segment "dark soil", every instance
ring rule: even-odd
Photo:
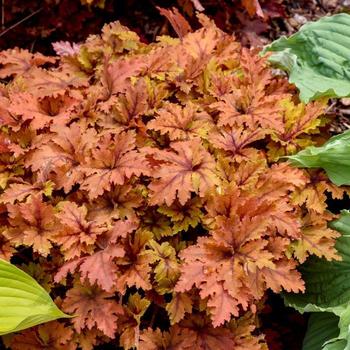
[[[264,309],[260,313],[261,329],[265,336],[266,341],[270,350],[301,350],[304,336],[306,332],[308,318],[308,314],[301,315],[295,310],[284,305],[283,299],[281,296],[269,293]]]
[[[158,13],[157,6],[167,8],[176,6],[195,28],[196,24],[194,9],[191,0],[105,0],[105,7],[81,5],[80,0],[2,0],[1,17],[0,48],[5,49],[17,46],[34,51],[39,51],[46,54],[53,54],[51,43],[60,40],[75,42],[83,41],[90,34],[99,33],[104,23],[119,20],[125,25],[137,32],[145,42],[153,41],[157,35],[172,32],[167,20]],[[294,32],[304,23],[309,20],[314,20],[325,15],[349,10],[350,0],[302,0],[298,1],[288,0],[260,0],[266,19],[249,17],[239,0],[200,0],[205,9],[204,13],[213,18],[218,26],[228,32],[233,33],[246,45],[260,46],[282,35],[288,35]]]

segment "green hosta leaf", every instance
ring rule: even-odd
[[[339,186],[342,185],[350,185],[350,130],[349,130],[328,140],[323,146],[319,147],[311,146],[301,151],[295,155],[287,157],[294,166],[312,168],[323,168],[332,182]]]
[[[303,346],[302,350],[350,350],[350,341],[349,323],[350,325],[349,312],[345,306],[342,313],[338,317],[336,314],[329,312],[319,312],[311,314],[308,325],[308,328],[303,342]]]
[[[13,265],[4,260],[0,259],[0,335],[2,335],[28,328],[35,325],[64,317],[72,317],[61,312],[51,299],[48,293],[30,276]]]
[[[342,261],[334,261],[330,262],[323,259],[315,258],[311,258],[301,267],[301,271],[306,284],[306,294],[285,294],[285,300],[288,305],[292,306],[301,312],[316,312],[312,316],[304,343],[303,350],[350,350],[350,211],[343,210],[339,219],[331,223],[331,227],[339,231],[342,235],[337,241],[336,247],[342,257]]]
[[[306,263],[301,266],[300,270],[306,283],[306,292],[303,294],[287,294],[285,298],[290,305],[294,306],[302,311],[330,311],[338,313],[337,308],[350,302],[350,211],[342,211],[341,218],[332,223],[331,227],[342,233],[342,236],[337,239],[336,247],[343,260],[339,261],[329,261],[315,257],[309,258]]]
[[[323,313],[313,313],[310,317],[306,334],[303,342],[303,346],[302,350],[320,350],[325,343],[329,340],[337,337],[339,333],[338,327],[339,317],[331,313],[325,312]]]
[[[282,37],[266,47],[263,53],[270,51],[276,52],[276,54],[272,54],[270,60],[289,73],[289,81],[297,86],[300,91],[300,98],[304,103],[324,96],[329,97],[342,97],[350,95],[350,15],[346,14],[339,14],[332,16],[323,18],[315,22],[311,22],[302,26],[298,32],[288,38]]]

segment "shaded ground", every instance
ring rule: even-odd
[[[2,0],[0,43],[0,48],[5,49],[16,46],[48,54],[53,53],[50,43],[60,40],[67,40],[73,42],[83,41],[90,34],[99,33],[103,24],[117,19],[137,32],[145,42],[153,41],[157,35],[166,33],[171,30],[165,18],[160,15],[157,6],[166,8],[176,6],[195,27],[194,8],[190,0],[105,0],[104,8],[93,6],[82,5],[80,0]],[[307,21],[316,19],[324,15],[346,10],[350,5],[350,0],[303,0],[299,1],[287,0],[260,0],[265,19],[249,16],[239,0],[200,0],[206,14],[213,18],[218,26],[228,32],[235,33],[242,41],[244,45],[262,45],[282,35],[291,34]],[[86,3],[94,0],[85,0]]]

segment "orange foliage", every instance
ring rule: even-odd
[[[30,270],[44,282],[64,311],[77,315],[64,324],[57,322],[20,333],[12,338],[11,349],[35,349],[44,346],[54,349],[74,349],[79,345],[85,350],[110,342],[128,349],[134,346],[144,349],[266,349],[263,337],[255,335],[257,306],[269,288],[277,293],[283,290],[299,292],[304,290],[304,284],[296,266],[312,254],[330,259],[338,259],[334,245],[337,234],[326,226],[333,216],[326,211],[325,192],[330,192],[339,199],[344,190],[337,190],[319,173],[295,169],[277,158],[297,151],[323,137],[319,127],[326,124],[322,115],[324,103],[315,103],[308,107],[300,105],[294,90],[284,78],[273,75],[266,61],[254,52],[244,49],[203,15],[197,15],[203,27],[194,32],[177,13],[167,10],[162,13],[173,22],[180,39],[163,36],[151,45],[143,44],[135,34],[117,22],[104,27],[102,34],[89,37],[85,43],[73,50],[61,45],[65,53],[58,59],[17,49],[0,53],[0,77],[7,78],[7,84],[0,87],[0,240],[2,257],[21,259],[23,247],[33,261]]]

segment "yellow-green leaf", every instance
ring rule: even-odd
[[[46,322],[65,317],[72,317],[62,312],[54,303],[47,292],[30,276],[15,266],[4,260],[0,259],[0,335],[3,335],[21,330]]]

